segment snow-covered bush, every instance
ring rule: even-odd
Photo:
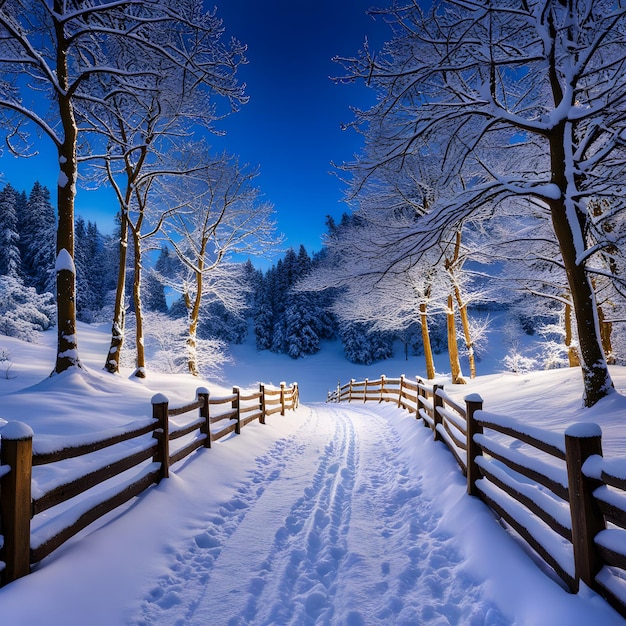
[[[144,316],[144,338],[146,354],[146,359],[150,368],[155,372],[168,373],[188,373],[189,350],[187,341],[188,335],[188,327],[185,318],[174,318],[163,313],[155,312],[146,312]],[[197,338],[196,343],[198,369],[203,376],[214,376],[228,360],[226,344],[220,340]],[[135,367],[135,316],[131,314],[127,317],[124,349],[122,355],[122,365],[128,367]]]
[[[534,358],[525,356],[516,349],[514,348],[503,358],[503,363],[507,371],[510,371],[519,374],[523,374],[537,369],[540,367],[540,363]]]
[[[9,350],[1,345],[0,348],[0,378],[8,379],[13,377],[10,374],[10,370],[13,364],[11,360],[11,356]]]
[[[35,342],[38,332],[46,330],[54,324],[55,316],[55,307],[53,297],[51,293],[38,294],[34,288],[25,286],[21,280],[12,276],[0,276],[0,334],[31,342]]]

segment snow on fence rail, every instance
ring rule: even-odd
[[[233,432],[239,434],[242,427],[257,419],[264,425],[267,415],[297,409],[299,398],[298,385],[281,383],[279,390],[260,384],[258,392],[245,394],[236,386],[228,396],[213,397],[206,388],[198,388],[194,401],[181,407],[170,408],[166,396],[157,393],[152,399],[152,417],[88,436],[64,437],[36,437],[28,426],[19,422],[10,422],[0,430],[0,584],[4,585],[29,573],[31,565],[40,561],[87,526],[169,475],[169,467],[201,447],[210,448],[212,443]],[[197,418],[180,424],[171,419],[198,410]],[[53,507],[57,507],[55,516],[39,515]],[[81,463],[66,463],[79,456]]]
[[[412,413],[433,431],[435,439],[444,442],[454,456],[467,481],[467,493],[480,498],[550,567],[571,592],[577,592],[580,580],[607,599],[614,608],[626,617],[626,459],[607,459],[602,458],[601,429],[595,424],[575,424],[561,434],[522,424],[508,417],[484,411],[481,397],[473,393],[465,398],[465,406],[458,405],[445,392],[442,385],[428,384],[419,378],[409,379],[403,375],[395,379],[382,376],[377,380],[349,381],[328,394],[327,402],[356,401],[393,402]]]

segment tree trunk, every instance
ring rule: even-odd
[[[135,228],[131,228],[131,232],[133,241],[134,257],[133,301],[134,305],[136,322],[136,368],[133,376],[140,378],[146,378],[145,356],[142,307],[141,296],[141,238],[139,232],[139,227]]]
[[[188,349],[188,369],[189,373],[195,376],[199,375],[197,352],[197,329],[202,296],[203,282],[203,261],[201,257],[199,260],[199,269],[195,272],[196,284],[196,293],[194,301],[189,313],[189,333],[187,341]]]
[[[105,369],[111,373],[119,373],[121,354],[124,339],[125,317],[125,300],[126,270],[128,239],[128,224],[126,212],[122,210],[120,220],[119,264],[116,291],[115,305],[113,317],[111,342],[105,364]]]
[[[565,336],[564,341],[568,351],[568,359],[570,367],[580,367],[580,361],[578,355],[578,351],[573,341],[572,322],[572,308],[570,304],[566,304],[564,314]]]
[[[606,320],[605,314],[602,306],[598,306],[598,315],[600,327],[602,345],[606,360],[608,364],[612,365],[616,363],[616,359],[612,347],[612,331],[613,329],[612,322]]]
[[[570,123],[562,122],[550,131],[549,135],[552,181],[562,191],[558,198],[548,200],[554,230],[559,246],[569,286],[576,323],[579,345],[579,352],[584,385],[583,398],[584,405],[588,407],[592,406],[611,392],[613,386],[600,340],[600,329],[595,294],[583,262],[578,262],[578,248],[584,246],[584,219],[573,200],[576,190],[568,188],[567,163],[572,161],[571,155],[566,155],[565,146],[573,144],[572,137],[565,137],[573,133]]]
[[[455,322],[454,304],[453,295],[448,295],[448,306],[446,314],[447,318],[447,325],[448,347],[451,370],[452,384],[462,384],[466,382],[463,379],[462,374],[458,350]]]
[[[59,111],[64,137],[63,143],[57,145],[60,170],[57,189],[57,201],[58,221],[56,241],[56,292],[58,333],[56,363],[53,373],[60,373],[72,367],[81,367],[78,351],[76,332],[76,281],[74,259],[74,205],[77,176],[77,163],[76,154],[78,133],[71,97],[67,95],[68,83],[67,48],[63,23],[56,21],[55,25],[57,38],[57,76],[62,92],[57,94]],[[63,12],[58,0],[54,4],[55,8]]]
[[[466,304],[462,300],[460,291],[457,285],[454,286],[455,295],[459,308],[459,312],[463,330],[465,343],[468,355],[470,371],[470,378],[476,378],[476,371],[474,350]]]
[[[435,369],[432,348],[428,326],[427,309],[427,304],[423,302],[419,304],[422,339],[424,350],[426,369],[426,375],[428,379],[433,379],[435,376]]]

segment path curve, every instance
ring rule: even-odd
[[[508,623],[495,606],[484,601],[482,585],[474,579],[455,545],[455,539],[439,529],[439,520],[399,442],[399,435],[384,417],[363,405],[321,405],[306,406],[308,413],[298,433],[277,441],[267,453],[256,459],[246,481],[214,511],[208,511],[191,543],[171,555],[171,567],[154,581],[134,623],[142,625],[183,625],[204,626],[342,624],[349,626],[385,624],[457,624],[502,626]]]

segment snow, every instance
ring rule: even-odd
[[[579,594],[568,594],[498,522],[482,502],[466,495],[465,480],[451,454],[416,417],[390,403],[359,402],[325,405],[326,392],[352,377],[376,379],[381,371],[423,373],[421,357],[394,360],[365,368],[343,361],[338,345],[328,343],[320,354],[297,360],[255,350],[253,343],[233,347],[233,362],[224,370],[221,384],[188,376],[156,374],[147,369],[145,379],[137,380],[130,369],[116,376],[102,372],[111,328],[79,325],[81,362],[88,368],[48,377],[54,361],[55,332],[44,333],[36,345],[1,336],[0,343],[12,353],[14,379],[0,379],[0,416],[11,422],[22,421],[35,431],[34,445],[53,448],[63,438],[80,441],[152,418],[151,398],[162,393],[177,407],[190,403],[200,383],[216,396],[229,397],[233,384],[257,391],[259,381],[297,380],[302,394],[298,411],[268,416],[266,426],[255,422],[170,467],[170,477],[84,530],[36,566],[31,574],[0,589],[0,621],[3,626],[207,625],[270,624],[423,624],[568,626],[617,625],[625,622],[604,600],[583,585]],[[452,385],[441,376],[447,394],[461,404],[466,395],[479,393],[489,410],[560,434],[573,423],[599,423],[607,463],[626,452],[623,424],[626,399],[618,392],[588,411],[580,408],[581,372],[564,370],[513,375],[492,370],[465,385]],[[87,466],[87,459],[69,459],[55,474],[37,466],[36,488],[47,487]],[[33,518],[35,540],[39,544],[59,522],[53,508]],[[550,532],[544,537],[559,560],[567,564],[571,557]],[[626,390],[626,370],[614,366],[612,373],[617,390]],[[59,514],[64,521],[80,516],[85,504],[78,502]],[[606,544],[623,541],[606,534]],[[107,497],[105,488],[90,498]]]
[[[578,423],[570,426],[565,430],[565,435],[570,437],[583,439],[590,438],[601,437],[602,433],[601,428],[597,424],[591,423]]]
[[[56,260],[55,269],[56,273],[65,270],[69,271],[75,274],[75,266],[72,258],[68,251],[64,248],[59,251]]]
[[[14,441],[22,441],[30,439],[33,435],[33,430],[28,425],[18,421],[14,421],[8,423],[1,428],[0,429],[0,438],[2,439]]]

